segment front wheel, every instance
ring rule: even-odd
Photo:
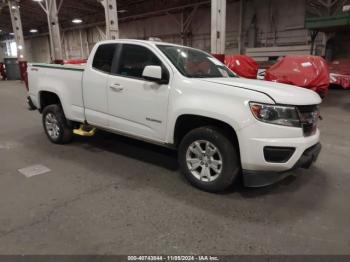
[[[240,171],[240,167],[238,155],[235,147],[229,139],[224,134],[221,130],[214,127],[200,127],[189,132],[182,140],[179,147],[178,157],[181,170],[190,183],[203,190],[210,192],[216,192],[223,191],[233,184]]]
[[[42,113],[42,119],[45,132],[50,141],[57,144],[64,144],[69,142],[72,140],[73,134],[72,128],[69,127],[63,111],[60,105],[52,104],[54,105],[49,105],[45,107]]]

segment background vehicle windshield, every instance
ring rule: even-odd
[[[204,52],[190,48],[174,46],[162,45],[158,45],[158,47],[169,59],[180,72],[184,75],[188,77],[195,78],[207,78],[230,77],[235,77],[237,76],[219,61],[208,54]]]

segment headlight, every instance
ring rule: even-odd
[[[301,127],[301,123],[297,109],[293,106],[285,106],[277,105],[263,104],[252,102],[250,102],[250,107],[251,111],[256,119],[260,121],[272,124],[295,127]]]

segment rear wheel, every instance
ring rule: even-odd
[[[55,104],[53,105],[49,105],[45,107],[42,113],[42,119],[45,132],[51,142],[58,144],[64,144],[69,142],[72,140],[73,134],[72,128],[68,126],[68,124],[61,106]]]
[[[203,190],[211,192],[216,192],[223,191],[233,184],[233,182],[240,172],[240,166],[237,152],[235,147],[229,139],[224,134],[221,130],[214,127],[200,127],[189,132],[182,140],[179,149],[179,163],[182,171],[191,184]]]

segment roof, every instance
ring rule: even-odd
[[[131,39],[119,39],[115,40],[106,40],[98,42],[101,44],[112,43],[143,43],[148,45],[150,44],[154,45],[163,44],[175,45],[175,44],[163,42],[149,40]]]
[[[162,15],[169,13],[177,13],[184,9],[193,7],[195,5],[210,6],[210,0],[117,0],[118,14],[118,18],[119,22],[140,19],[146,17]],[[104,25],[105,21],[105,14],[103,6],[96,0],[63,0],[59,15],[60,28],[64,30],[67,29],[77,28],[88,25],[99,24]],[[39,30],[39,33],[47,33],[48,31],[46,14],[39,5],[38,3],[32,0],[18,0],[20,8],[22,22],[24,35],[30,35],[29,30],[34,28]],[[0,34],[7,34],[13,31],[8,7],[1,5],[2,1],[0,0],[0,29],[3,31]],[[75,25],[70,21],[75,18],[79,18],[83,20],[83,24]],[[57,0],[58,6],[61,0]],[[229,0],[230,3],[237,0]]]
[[[131,39],[119,39],[115,40],[108,40],[100,41],[99,44],[118,43],[140,43],[148,45],[153,45],[151,46],[160,45],[173,46],[175,47],[192,49],[199,50],[197,49],[192,47],[186,46],[181,45],[167,42],[162,42],[150,40]]]

